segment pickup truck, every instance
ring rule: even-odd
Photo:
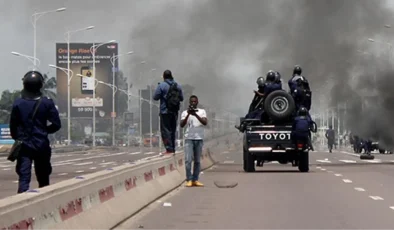
[[[297,166],[300,172],[309,172],[309,146],[305,143],[295,143],[291,137],[292,127],[295,111],[295,104],[292,96],[283,90],[275,91],[268,95],[264,102],[264,110],[269,119],[259,119],[249,119],[241,118],[240,123],[244,125],[243,152],[243,164],[245,172],[255,172],[255,161],[260,167],[264,162],[277,161],[282,164],[292,163],[293,168]],[[316,132],[317,128],[315,123],[312,131]]]

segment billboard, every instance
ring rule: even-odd
[[[95,94],[96,118],[110,118],[112,110],[112,89],[106,85],[102,84],[95,84],[93,77],[94,72],[93,67],[93,57],[89,49],[95,44],[101,43],[70,43],[70,68],[73,72],[73,76],[70,83],[71,117],[76,118],[91,118],[93,115],[93,91],[95,88]],[[115,62],[115,68],[113,69],[110,59],[113,55],[118,55],[118,43],[109,43],[99,47],[96,52],[95,60],[96,80],[111,84],[113,83],[113,70],[115,71],[118,69],[118,61]],[[57,83],[57,97],[59,112],[62,117],[67,117],[67,75],[64,71],[57,69],[56,73]],[[67,53],[68,55],[67,43],[56,43],[56,66],[67,69]],[[84,78],[77,76],[77,73],[88,77]]]
[[[14,142],[14,141],[11,137],[10,131],[9,124],[0,124],[0,144],[4,145],[9,144],[13,144]]]

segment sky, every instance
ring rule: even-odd
[[[310,69],[309,64],[315,62],[304,57],[311,57],[310,51],[300,55],[300,50],[306,50],[313,40],[303,39],[304,34],[297,32],[304,15],[309,19],[323,20],[321,24],[331,29],[340,26],[341,21],[337,20],[333,26],[324,14],[330,15],[343,12],[331,12],[330,9],[337,11],[336,5],[341,9],[352,10],[352,4],[357,5],[357,1],[348,1],[347,5],[341,0],[332,0],[332,4],[325,8],[326,0],[312,0],[320,3],[313,4],[310,0],[241,0],[112,0],[0,0],[0,28],[3,33],[0,39],[0,67],[5,70],[0,90],[12,90],[21,88],[21,77],[31,68],[31,64],[23,58],[10,55],[14,51],[33,56],[33,28],[30,20],[32,13],[66,7],[67,11],[45,15],[37,22],[37,56],[41,61],[40,71],[55,76],[55,71],[47,66],[55,63],[55,42],[64,42],[64,33],[69,30],[73,30],[93,25],[94,30],[80,32],[72,37],[72,42],[102,42],[114,39],[119,42],[119,54],[134,50],[134,55],[120,58],[120,67],[136,89],[161,80],[161,74],[166,69],[172,70],[176,80],[183,84],[190,84],[196,87],[196,92],[206,104],[232,109],[236,111],[245,111],[250,103],[256,84],[257,77],[264,76],[269,69],[280,70],[286,84],[294,64],[305,64]],[[328,87],[334,84],[335,77],[327,73],[326,77],[312,77],[311,82],[323,95],[318,101],[324,101]],[[332,37],[340,37],[341,29],[336,32],[320,28],[315,30],[316,36],[325,32]],[[359,26],[355,25],[358,34],[346,34],[343,39],[356,39],[359,34]],[[365,50],[381,53],[382,46],[368,46]],[[313,30],[317,23],[302,27],[306,37],[308,37],[308,29]],[[394,3],[384,4],[380,1],[370,0],[384,6],[392,12]],[[323,57],[317,65],[315,72],[327,62]],[[314,48],[318,49],[324,45],[317,42]],[[328,51],[322,50],[318,55],[323,55]],[[146,65],[140,65],[140,61],[146,61]],[[375,28],[381,26],[383,31],[383,25],[375,24]],[[313,9],[317,14],[311,13],[309,9]],[[149,72],[154,67],[156,72]]]

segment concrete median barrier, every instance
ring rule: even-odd
[[[61,182],[44,188],[17,195],[0,200],[0,228],[5,229],[110,229],[131,216],[155,200],[176,188],[185,181],[184,153],[178,153],[172,156],[159,156],[138,162],[132,163]],[[202,157],[202,170],[210,167],[215,163],[210,155],[211,149],[218,146],[218,141],[207,141]]]

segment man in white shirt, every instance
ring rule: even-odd
[[[202,151],[204,135],[204,128],[207,124],[206,110],[199,108],[197,108],[198,100],[197,96],[192,95],[189,100],[190,105],[188,109],[182,112],[180,125],[182,128],[186,126],[185,137],[185,143],[184,147],[185,157],[186,179],[186,186],[189,187],[196,186],[200,187],[204,185],[198,181],[200,172],[200,162]],[[193,173],[191,171],[191,165],[194,158]]]

